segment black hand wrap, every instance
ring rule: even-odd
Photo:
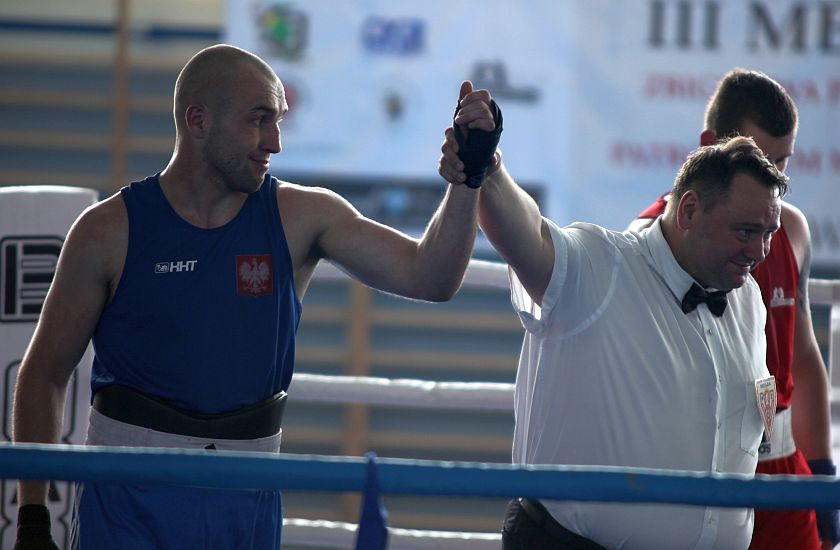
[[[464,171],[467,177],[465,184],[471,188],[479,188],[495,152],[499,142],[503,127],[503,120],[501,111],[495,101],[491,100],[490,107],[493,112],[495,127],[494,131],[490,132],[474,128],[468,129],[466,138],[462,135],[461,128],[453,127],[455,137],[459,147],[459,157],[464,165]],[[460,107],[457,106],[455,112],[456,117]]]
[[[840,542],[840,518],[837,510],[831,510],[819,509],[815,511],[816,513],[817,524],[820,539],[830,541],[833,546]],[[836,469],[835,465],[831,459],[808,460],[808,465],[813,475],[819,475],[836,476]]]
[[[13,550],[59,550],[52,538],[51,533],[50,515],[47,507],[43,505],[32,504],[19,507],[18,514],[17,539]]]

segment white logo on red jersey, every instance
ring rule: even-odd
[[[263,295],[271,295],[273,290],[273,279],[271,255],[243,255],[236,257],[237,289],[237,294],[254,296]]]
[[[790,297],[791,298],[785,298],[784,288],[780,287],[775,287],[773,290],[770,305],[771,308],[780,307],[790,307],[794,305],[794,298]]]

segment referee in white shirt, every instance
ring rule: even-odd
[[[520,464],[598,465],[752,474],[756,468],[758,447],[765,429],[757,395],[774,398],[774,382],[765,365],[765,311],[757,285],[749,273],[768,253],[772,235],[780,226],[780,198],[787,192],[787,178],[770,163],[750,138],[738,137],[693,151],[677,175],[667,213],[642,233],[619,233],[581,222],[562,229],[541,216],[536,203],[514,181],[495,152],[481,188],[479,221],[487,237],[510,267],[512,301],[526,331],[516,379],[513,461]],[[510,502],[503,529],[504,549],[547,549],[747,549],[752,533],[753,509],[544,501],[521,498]],[[455,124],[485,130],[494,129],[489,93],[465,89]],[[457,142],[449,128],[440,163],[440,174],[451,183],[465,180]]]

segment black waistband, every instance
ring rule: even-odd
[[[569,548],[573,548],[581,550],[606,550],[604,547],[584,537],[573,532],[566,528],[554,519],[545,507],[538,501],[525,498],[520,498],[520,503],[522,510],[540,527],[548,534],[552,537],[565,544]]]
[[[112,419],[161,432],[211,439],[235,439],[242,440],[257,439],[274,435],[280,431],[282,417],[287,395],[284,391],[251,405],[233,411],[216,414],[199,414],[173,406],[157,398],[151,397],[123,385],[110,385],[99,389],[93,397],[93,408],[102,414]]]

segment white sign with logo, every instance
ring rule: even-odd
[[[97,200],[97,193],[91,189],[51,186],[0,187],[0,367],[2,371],[2,412],[3,424],[2,441],[10,441],[12,433],[11,412],[14,388],[20,364],[40,314],[47,291],[54,275],[59,254],[68,230],[77,216]],[[92,351],[89,346],[69,384],[61,443],[84,444],[90,403],[90,370]],[[50,483],[48,502],[51,513],[54,538],[60,547],[69,548],[69,533],[72,510],[72,484],[62,481]],[[3,480],[0,489],[2,512],[0,519],[0,548],[12,548],[15,542],[17,514],[17,493],[16,480]]]
[[[298,173],[350,177],[422,178],[437,184],[437,162],[444,128],[450,124],[461,80],[470,79],[491,91],[504,112],[505,126],[501,144],[509,170],[522,183],[544,187],[546,214],[563,224],[582,219],[619,230],[669,187],[686,155],[699,144],[705,105],[722,75],[737,66],[764,71],[785,85],[798,104],[801,124],[795,154],[788,169],[793,191],[788,199],[807,214],[813,235],[813,259],[817,265],[840,267],[840,216],[834,207],[836,181],[840,180],[840,52],[840,9],[833,4],[783,0],[682,0],[557,2],[553,0],[464,2],[375,0],[365,2],[229,0],[225,40],[256,52],[272,63],[287,87],[292,111],[282,125],[284,150],[272,167],[278,177]]]

